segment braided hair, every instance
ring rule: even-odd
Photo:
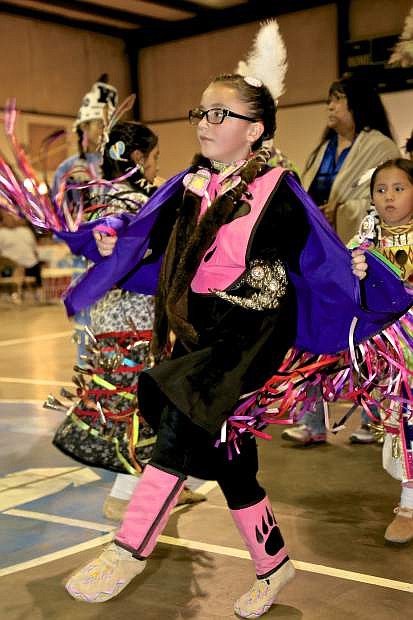
[[[109,140],[105,146],[102,166],[103,178],[110,180],[120,177],[136,166],[132,158],[132,153],[138,149],[145,159],[156,146],[158,142],[158,138],[155,133],[144,124],[132,121],[118,122],[110,133]],[[140,180],[143,176],[143,170],[138,171],[128,179],[132,184],[134,180]]]

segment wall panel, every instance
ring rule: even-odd
[[[2,75],[0,86],[0,107],[7,96],[16,96],[19,108],[39,113],[21,115],[19,131],[24,142],[31,147],[30,124],[50,124],[51,130],[61,124],[69,129],[82,97],[100,73],[107,71],[123,97],[130,92],[129,70],[123,42],[115,38],[33,20],[3,14],[0,23],[0,52]],[[197,103],[208,80],[218,73],[233,70],[239,59],[246,55],[259,24],[251,23],[142,50],[140,71],[142,116],[160,136],[161,156],[161,174],[166,177],[188,165],[197,145],[194,131],[185,120],[188,109]],[[325,108],[323,104],[329,84],[337,75],[337,49],[336,8],[330,5],[280,16],[278,21],[287,46],[289,62],[286,94],[281,98],[278,119],[277,143],[301,168],[308,154],[320,137],[325,121]],[[412,0],[353,0],[351,4],[351,37],[356,38],[400,31]],[[413,91],[384,94],[400,145],[404,142],[412,127]],[[69,134],[68,153],[75,150],[73,136]],[[0,147],[4,147],[4,138],[0,135]]]
[[[280,106],[326,100],[329,84],[336,79],[338,70],[337,27],[336,5],[327,5],[316,8],[280,16],[278,19],[280,30],[284,37],[287,47],[289,67],[286,83],[287,88],[285,94],[280,101]]]
[[[234,71],[238,61],[246,52],[245,41],[251,41],[256,29],[255,23],[232,28],[143,49],[140,54],[141,114],[143,120],[154,121],[173,119],[181,119],[186,116],[188,109],[197,104],[203,90],[211,79],[219,73]]]
[[[0,108],[7,97],[13,96],[17,98],[18,107],[28,111],[49,114],[76,116],[82,98],[101,73],[108,72],[111,82],[118,88],[121,98],[130,93],[130,81],[128,60],[124,48],[124,43],[117,38],[44,22],[2,14],[0,21],[0,53],[2,73],[0,84]]]
[[[406,15],[408,14],[412,5],[412,0],[351,0],[350,7],[350,38],[354,40],[401,33]]]
[[[240,59],[246,55],[258,28],[257,22],[144,49],[140,53],[141,115],[143,120],[154,122],[164,120],[181,119],[185,117],[189,108],[197,104],[204,88],[212,77],[223,72],[232,72]],[[337,68],[337,49],[336,10],[334,4],[280,16],[278,22],[288,50],[289,68],[287,76],[287,91],[280,101],[282,105],[324,100],[330,82],[336,78]]]

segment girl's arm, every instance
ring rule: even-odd
[[[101,253],[97,245],[97,233],[101,237],[107,238],[107,237],[116,239],[119,232],[125,229],[130,221],[134,217],[130,214],[124,213],[120,216],[111,216],[83,224],[79,228],[76,232],[68,231],[55,231],[56,236],[62,239],[67,244],[74,255],[83,256],[95,263],[101,262],[102,257],[108,256],[112,253]],[[107,248],[105,243],[101,249]],[[112,252],[115,245],[113,243]]]

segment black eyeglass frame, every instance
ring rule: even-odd
[[[257,122],[257,119],[249,117],[236,113],[224,108],[215,107],[207,110],[203,110],[199,108],[192,109],[188,112],[188,116],[189,122],[193,125],[197,125],[206,116],[208,123],[213,124],[222,124],[226,117],[231,117],[249,121],[250,122]],[[210,121],[207,115],[213,111],[219,111],[223,113],[222,118],[218,122]]]

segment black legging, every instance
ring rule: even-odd
[[[42,285],[41,269],[41,265],[42,264],[38,263],[33,266],[25,269],[25,275],[27,276],[31,276],[35,278],[35,281],[36,287],[40,288]]]
[[[241,443],[240,455],[234,453],[232,459],[228,458],[226,446],[214,447],[214,439],[205,431],[196,425],[186,416],[169,404],[162,411],[159,427],[157,433],[157,439],[152,458],[153,462],[163,467],[185,474],[191,473],[191,461],[195,453],[198,461],[206,458],[216,472],[216,479],[226,499],[229,508],[237,509],[252,505],[262,500],[265,496],[265,491],[258,483],[256,476],[258,469],[258,458],[255,440],[251,438],[245,438]]]

